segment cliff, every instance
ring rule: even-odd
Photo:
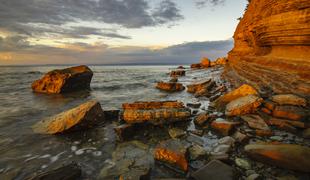
[[[229,64],[226,66],[224,76],[230,80],[233,84],[237,86],[243,83],[248,83],[260,89],[267,87],[272,89],[275,93],[293,93],[309,97],[310,95],[310,0],[251,0],[249,5],[234,34],[234,48],[228,53]]]

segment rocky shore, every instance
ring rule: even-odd
[[[179,78],[178,82],[183,88],[185,92],[177,92],[173,86],[166,91],[168,97],[172,93],[184,93],[192,96],[195,102],[168,101],[124,102],[122,109],[114,111],[104,111],[98,102],[94,101],[87,102],[77,107],[41,121],[33,126],[34,132],[44,134],[67,135],[73,132],[82,132],[86,129],[90,129],[97,126],[104,126],[108,123],[114,123],[113,128],[119,145],[114,151],[110,162],[104,162],[97,179],[153,179],[170,178],[202,180],[207,179],[308,179],[310,171],[309,166],[310,151],[309,130],[310,126],[309,103],[305,98],[292,94],[277,94],[270,90],[261,92],[247,83],[233,89],[227,82],[220,77],[223,67],[221,63],[217,64],[210,61],[209,66],[191,69],[181,69],[182,73],[175,73],[178,69],[169,74],[174,78],[186,76],[187,72],[204,71],[219,72],[217,76],[210,79],[194,77],[191,82],[185,83]],[[34,179],[44,177],[60,178],[66,173],[68,178],[73,177],[83,177],[83,169],[79,168],[78,164],[69,165],[50,171],[33,174]],[[207,65],[205,57],[202,61]],[[207,100],[209,106],[205,106]]]

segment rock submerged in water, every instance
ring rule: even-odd
[[[90,89],[90,84],[93,74],[93,73],[89,67],[85,66],[78,66],[69,68],[65,69],[59,70],[54,70],[49,72],[40,79],[33,82],[32,84],[32,88],[34,92],[42,93],[55,94],[71,92],[75,91],[80,90]]]
[[[248,155],[252,158],[258,161],[268,164],[292,170],[295,170],[309,173],[310,171],[310,148],[308,147],[298,145],[290,144],[264,143],[260,143],[262,144],[252,144],[245,146],[245,150]]]
[[[95,101],[89,101],[74,108],[47,119],[41,121],[35,124],[33,127],[34,132],[44,134],[53,134],[64,133],[69,131],[73,131],[87,128],[91,127],[97,124],[101,121],[104,120],[104,113],[99,102]]]
[[[155,102],[143,102],[127,103],[123,104],[123,120],[127,122],[128,124],[143,123],[147,122],[153,124],[157,125],[160,124],[172,123],[172,122],[188,120],[189,119],[191,114],[189,109],[185,107],[183,103],[182,102],[174,101],[157,101],[159,102],[153,101]]]
[[[181,83],[173,82],[158,82],[156,86],[156,88],[164,91],[173,92],[183,91],[185,88]]]

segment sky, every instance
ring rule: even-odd
[[[198,62],[200,58],[205,56],[211,59],[224,56],[233,46],[232,36],[238,23],[237,19],[243,15],[247,0],[0,0],[0,65],[56,64],[187,64]]]

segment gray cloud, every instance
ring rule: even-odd
[[[80,38],[85,38],[89,35],[107,36],[113,38],[123,38],[128,39],[129,37],[108,30],[89,27],[66,27],[67,23],[86,21],[113,24],[119,25],[126,28],[139,28],[149,26],[155,26],[165,24],[169,24],[182,18],[180,12],[175,3],[169,0],[164,0],[158,4],[158,7],[150,7],[149,2],[145,0],[0,0],[0,28],[6,29],[10,32],[15,32],[19,34],[30,36],[64,35],[65,36]]]
[[[206,6],[208,4],[213,5],[211,6],[215,6],[223,4],[226,0],[195,0],[195,3],[198,8],[202,8]]]

